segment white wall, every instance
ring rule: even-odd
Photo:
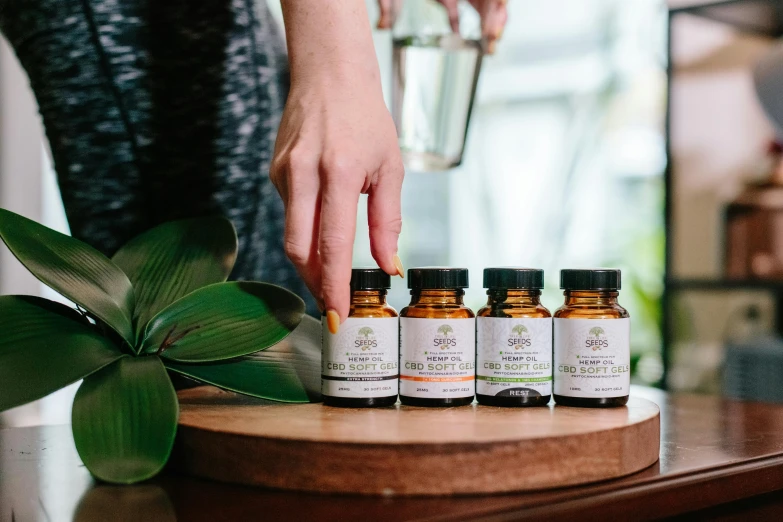
[[[32,219],[38,220],[42,217],[41,183],[43,131],[35,102],[26,77],[7,42],[0,37],[0,207],[16,212]],[[4,294],[15,293],[38,293],[39,284],[13,257],[4,246],[0,250],[0,292]]]
[[[0,207],[13,211],[35,220],[40,220],[42,215],[41,181],[43,132],[36,105],[26,77],[7,42],[0,37]],[[0,244],[0,294],[23,294],[40,295],[41,285],[12,255],[4,245]],[[39,405],[34,404],[14,409],[0,416],[0,424],[25,425],[39,423]]]

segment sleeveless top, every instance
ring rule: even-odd
[[[306,299],[310,313],[316,312],[314,301],[283,252],[284,208],[268,174],[278,125],[288,88],[287,60],[281,32],[263,0],[72,0],[0,0],[0,31],[9,40],[28,75],[42,115],[71,233],[110,256],[130,238],[164,221],[221,213],[233,221],[239,235],[239,253],[231,279],[266,281],[284,286]]]

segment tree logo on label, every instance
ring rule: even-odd
[[[588,335],[594,336],[596,340],[588,341],[588,345],[592,348],[593,351],[599,350],[603,347],[607,346],[607,343],[605,339],[601,340],[601,336],[605,336],[605,331],[600,327],[594,327],[589,330]]]
[[[441,350],[445,350],[451,347],[456,346],[456,340],[453,336],[453,328],[447,324],[443,324],[437,329],[437,333],[440,334],[440,338],[435,340],[435,345],[439,347]]]
[[[357,334],[358,340],[357,338],[356,346],[361,348],[362,352],[363,351],[369,350],[378,345],[374,338],[374,334],[373,330],[369,327],[364,327],[360,328]],[[372,336],[372,340],[370,340]]]
[[[445,337],[448,337],[452,332],[453,334],[453,329],[451,326],[447,325],[443,325],[438,328],[437,332],[441,334]]]
[[[527,327],[521,324],[517,324],[512,328],[509,340],[508,345],[516,350],[519,350],[531,346],[529,331]]]
[[[523,335],[528,333],[528,329],[523,325],[519,324],[521,325],[517,325],[512,328],[512,333],[518,335],[516,336],[522,337]]]
[[[373,334],[373,330],[369,327],[363,327],[358,331],[358,335],[364,336],[366,338],[364,339],[369,338],[369,336]]]

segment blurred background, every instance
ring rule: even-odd
[[[471,287],[466,294],[466,304],[476,311],[487,301],[481,273],[486,266],[522,266],[544,268],[547,285],[541,300],[552,312],[563,303],[558,270],[571,267],[611,266],[623,269],[622,303],[633,316],[633,368],[636,382],[657,385],[664,380],[660,321],[664,262],[664,202],[667,10],[662,0],[512,0],[509,4],[509,21],[496,54],[484,59],[462,165],[448,172],[407,171],[403,191],[403,227],[399,253],[406,267],[437,265],[469,267]],[[357,232],[355,255],[357,264],[372,264],[366,227]],[[389,35],[377,34],[376,41],[382,71],[392,71]],[[389,302],[399,310],[410,300],[405,281],[394,279]],[[361,204],[359,223],[367,223]]]
[[[399,251],[406,268],[433,264],[469,267],[472,281],[465,300],[475,310],[486,301],[480,275],[485,266],[513,265],[544,268],[547,287],[542,302],[553,311],[562,304],[559,269],[598,266],[622,268],[623,284],[620,300],[633,317],[632,362],[633,382],[676,390],[719,393],[754,399],[783,401],[783,385],[777,393],[775,376],[783,361],[783,267],[783,247],[776,247],[777,216],[783,208],[783,171],[776,177],[782,150],[754,89],[753,67],[776,46],[782,33],[780,0],[510,0],[508,25],[495,55],[484,59],[462,165],[442,173],[408,169],[403,190],[403,227]],[[0,40],[0,205],[67,233],[67,228],[36,107],[28,83],[6,42]],[[0,426],[68,422],[74,386],[36,403],[0,416]],[[28,274],[3,247],[0,251],[0,292],[54,296]],[[387,99],[391,104],[392,42],[390,31],[376,31],[374,37]],[[366,210],[361,204],[355,248],[355,265],[372,265],[366,225]],[[400,310],[409,299],[406,282],[395,278],[389,302]],[[377,20],[376,0],[367,0],[371,18]],[[269,0],[270,7],[279,15],[279,0]]]

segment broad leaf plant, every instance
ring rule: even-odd
[[[76,305],[76,309],[38,297],[13,295],[0,296],[0,412],[33,401],[83,378],[72,408],[72,430],[77,451],[90,472],[100,480],[115,483],[134,483],[155,476],[167,462],[175,439],[179,407],[169,371],[222,388],[265,399],[290,402],[308,402],[307,393],[293,370],[273,358],[253,358],[244,356],[271,347],[286,337],[302,320],[305,305],[299,297],[283,288],[259,282],[225,282],[236,259],[237,239],[233,225],[225,218],[209,217],[167,223],[142,234],[121,248],[111,259],[82,242],[0,208],[0,237],[31,274]]]

